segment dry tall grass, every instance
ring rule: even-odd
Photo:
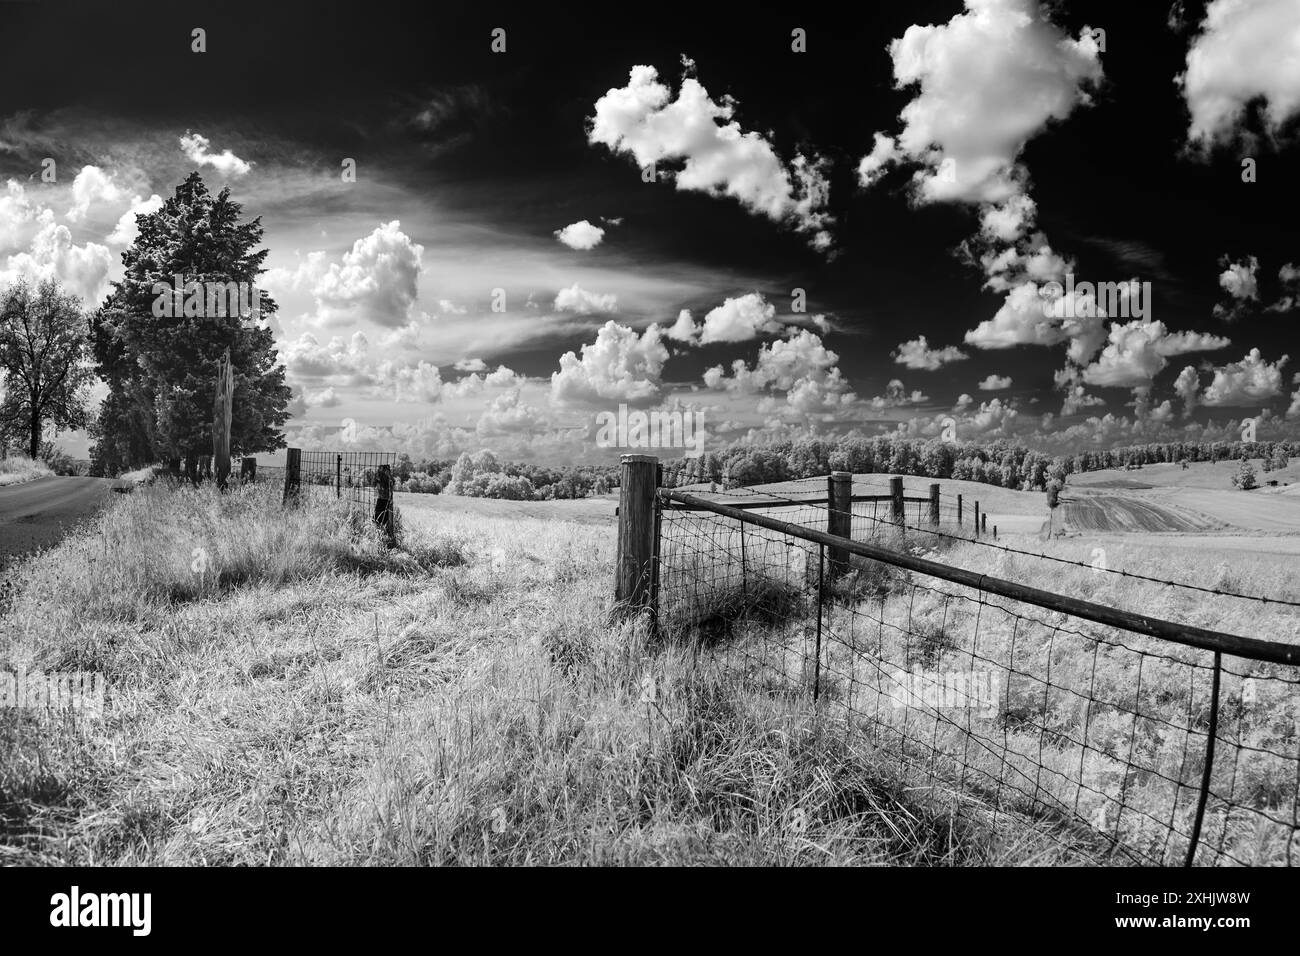
[[[689,643],[651,641],[640,624],[608,624],[613,544],[609,529],[530,520],[438,517],[438,529],[409,527],[403,549],[387,553],[370,525],[324,503],[284,511],[273,493],[152,488],[120,501],[91,529],[19,569],[20,583],[0,618],[0,670],[101,671],[112,693],[103,722],[9,709],[0,715],[0,858],[7,862],[214,864],[967,863],[1048,861],[1055,851],[1030,830],[998,828],[934,791],[919,789],[861,741],[832,731],[804,697],[768,693]]]
[[[23,455],[10,455],[0,459],[0,487],[20,483],[38,478],[53,476],[53,472],[44,462],[31,459]]]

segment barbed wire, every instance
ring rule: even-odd
[[[1197,592],[1300,609],[1300,601],[1245,593],[1157,577],[1120,568],[1100,567],[1090,563],[996,543],[982,538],[954,534],[921,524],[913,525],[903,524],[904,528],[952,541],[963,541],[980,547],[1082,568],[1098,573],[1104,573]],[[708,493],[729,497],[750,497],[757,496],[773,498],[773,506],[800,505],[816,508],[820,507],[816,501],[801,500],[758,488],[742,488],[738,490],[749,494],[736,494],[736,488]],[[869,520],[898,527],[891,519],[872,516],[854,515]],[[780,484],[800,482],[827,481],[824,476],[799,479],[791,479]]]

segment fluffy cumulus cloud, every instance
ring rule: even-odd
[[[82,219],[91,206],[98,203],[112,203],[127,199],[127,193],[115,183],[114,178],[111,174],[107,174],[97,166],[87,165],[79,171],[72,185],[73,204],[66,214],[69,221],[76,222]]]
[[[35,282],[51,279],[57,280],[69,291],[79,296],[87,307],[97,306],[109,291],[109,272],[114,263],[108,247],[97,243],[75,244],[68,228],[56,222],[53,211],[46,208],[35,218],[37,228],[26,250],[8,256],[0,273],[0,286],[7,285],[22,277]]]
[[[571,249],[578,250],[589,250],[600,244],[606,231],[584,219],[566,226],[554,232],[554,236],[564,245]]]
[[[1171,332],[1158,320],[1134,320],[1125,324],[1115,323],[1110,327],[1107,343],[1093,362],[1082,369],[1082,381],[1092,385],[1130,388],[1149,385],[1156,374],[1166,367],[1171,356],[1225,348],[1230,342],[1226,338],[1195,332]]]
[[[1300,387],[1291,396],[1291,403],[1285,415],[1288,420],[1295,420],[1300,419]],[[1300,373],[1296,373],[1293,378],[1293,384],[1300,386]]]
[[[272,291],[278,288],[307,289],[315,297],[317,308],[314,323],[322,327],[366,319],[389,330],[399,328],[412,321],[419,277],[423,268],[423,246],[412,241],[401,229],[399,221],[393,220],[376,228],[367,236],[356,240],[339,261],[330,262],[324,252],[311,252],[295,270],[273,269],[263,279]]]
[[[109,290],[109,274],[115,263],[107,246],[92,241],[80,245],[74,242],[70,230],[58,222],[53,209],[28,195],[23,185],[9,179],[0,195],[0,285],[6,285],[20,278],[35,282],[51,278],[61,282],[67,290],[79,296],[87,307],[97,306]],[[81,198],[86,200],[86,209],[95,202],[99,192],[95,186],[86,186]],[[78,209],[79,199],[74,196],[69,214]],[[83,184],[98,182],[98,177],[82,179]]]
[[[1174,392],[1182,400],[1184,408],[1184,416],[1190,416],[1197,404],[1199,395],[1199,376],[1194,366],[1187,366],[1182,369],[1174,383]]]
[[[1188,49],[1185,72],[1178,77],[1190,114],[1188,138],[1192,145],[1203,148],[1234,139],[1250,103],[1262,98],[1264,102],[1263,116],[1271,132],[1276,133],[1287,121],[1300,113],[1300,5],[1293,0],[1214,0],[1207,7],[1201,30]]]
[[[1084,385],[1068,385],[1060,414],[1064,416],[1071,416],[1077,414],[1085,408],[1105,404],[1104,399],[1088,394]]]
[[[373,378],[367,370],[369,343],[365,335],[357,330],[347,340],[336,335],[323,345],[312,333],[304,333],[296,339],[280,344],[280,353],[290,379],[299,383],[346,385],[372,384]]]
[[[739,394],[766,394],[756,407],[760,414],[771,414],[779,421],[808,421],[825,417],[852,404],[856,397],[849,388],[837,366],[838,354],[825,348],[819,335],[806,329],[795,332],[791,337],[761,346],[752,369],[741,359],[734,360],[729,376],[720,364],[705,371],[704,380],[708,388],[722,389]]]
[[[1239,317],[1245,311],[1249,304],[1258,302],[1259,296],[1257,275],[1260,264],[1255,256],[1248,256],[1243,262],[1234,262],[1226,256],[1220,260],[1220,266],[1223,270],[1218,278],[1219,287],[1231,298],[1228,304],[1219,303],[1214,306],[1213,311],[1214,316],[1225,321],[1231,321]]]
[[[521,401],[520,392],[516,387],[498,396],[484,409],[477,423],[476,430],[479,436],[485,438],[520,435],[529,436],[547,431],[551,427],[546,411]]]
[[[902,129],[896,138],[878,134],[872,151],[859,167],[860,178],[868,184],[886,164],[905,159],[919,165],[913,180],[918,200],[1002,205],[1022,203],[1026,173],[1016,160],[1025,145],[1051,121],[1065,119],[1078,104],[1088,102],[1088,87],[1101,79],[1102,71],[1097,45],[1088,33],[1074,40],[1042,17],[1037,0],[966,0],[966,10],[943,25],[913,25],[889,45],[897,87],[918,86],[919,92],[901,113]]]
[[[1241,360],[1215,369],[1212,382],[1205,389],[1200,399],[1202,404],[1213,407],[1231,406],[1238,407],[1268,401],[1282,394],[1284,382],[1282,369],[1289,359],[1285,354],[1275,364],[1264,361],[1258,348],[1254,348]]]
[[[1012,378],[1008,376],[1000,376],[992,373],[979,383],[979,389],[985,391],[993,391],[1002,390],[1010,387],[1012,383]]]
[[[872,150],[859,164],[859,181],[866,187],[878,181],[892,164],[913,165],[912,195],[918,203],[959,202],[980,208],[979,232],[964,245],[964,254],[986,272],[988,288],[1007,294],[996,315],[967,333],[965,342],[978,348],[1002,348],[1025,344],[1052,345],[1072,339],[1072,330],[1045,317],[1038,293],[1044,283],[1059,281],[1072,266],[1034,229],[1037,207],[1028,194],[1029,173],[1019,158],[1028,141],[1090,100],[1090,90],[1103,78],[1098,46],[1089,29],[1073,39],[1049,21],[1037,0],[966,0],[965,9],[944,25],[912,25],[889,46],[897,86],[918,88],[900,115],[902,128],[896,137],[877,133]],[[1077,331],[1090,332],[1095,320]]]
[[[640,335],[633,329],[610,320],[599,330],[595,341],[581,346],[579,355],[570,350],[560,357],[558,371],[551,375],[551,399],[561,405],[597,405],[611,402],[650,403],[661,398],[664,390],[660,377],[668,355],[660,328],[653,324]]]
[[[580,314],[594,314],[611,313],[617,311],[617,296],[612,293],[593,293],[583,289],[576,284],[561,290],[556,296],[552,308],[558,312],[570,312]]]
[[[209,166],[226,177],[237,177],[245,175],[251,170],[252,164],[238,157],[229,148],[217,153],[211,152],[211,141],[202,134],[188,132],[179,141],[181,149],[187,158],[198,166]]]
[[[705,315],[700,336],[701,343],[738,342],[751,340],[761,335],[778,333],[782,327],[775,317],[775,306],[766,302],[760,293],[752,293],[734,298],[726,298],[722,304],[712,309]]]
[[[152,194],[147,200],[133,195],[129,208],[121,216],[114,229],[107,238],[108,244],[116,246],[128,246],[134,242],[138,235],[137,217],[155,212],[163,207],[164,200],[157,194]]]
[[[442,398],[443,384],[438,368],[429,362],[420,361],[414,365],[400,365],[391,361],[383,361],[377,365],[374,375],[376,384],[373,390],[374,397],[385,397],[399,403],[432,403]]]
[[[1291,311],[1300,306],[1300,267],[1292,263],[1286,263],[1279,269],[1278,279],[1282,287],[1282,294],[1279,299],[1267,307],[1266,311],[1283,313]]]
[[[798,155],[787,165],[764,135],[743,129],[733,118],[738,103],[727,95],[716,102],[694,76],[685,76],[675,97],[653,66],[633,66],[626,87],[612,88],[599,98],[587,125],[588,141],[628,155],[643,169],[655,165],[657,175],[671,175],[678,189],[734,198],[751,212],[788,225],[809,236],[814,249],[826,250],[833,244],[829,229],[834,222],[825,209],[830,193],[823,160]],[[682,163],[674,174],[659,164]]]
[[[893,354],[894,362],[914,370],[936,370],[946,364],[966,359],[967,355],[955,346],[949,346],[942,348],[931,348],[925,336],[923,335],[915,339],[901,343]]]

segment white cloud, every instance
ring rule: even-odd
[[[779,421],[806,421],[826,416],[852,404],[856,400],[837,366],[838,354],[826,349],[819,335],[804,328],[787,339],[762,345],[752,369],[741,359],[734,360],[729,377],[720,365],[706,370],[703,381],[709,388],[722,389],[738,394],[783,393],[783,402],[775,396],[765,397],[756,408],[762,414],[774,414]]]
[[[1235,299],[1245,299],[1256,300],[1258,296],[1258,288],[1256,274],[1260,265],[1256,257],[1250,256],[1245,262],[1235,263],[1225,260],[1226,267],[1219,277],[1219,285]]]
[[[1184,415],[1189,416],[1196,406],[1198,401],[1199,383],[1199,376],[1194,366],[1186,366],[1181,371],[1174,384],[1174,392],[1182,399],[1184,406]]]
[[[443,384],[437,366],[423,360],[412,366],[401,366],[391,361],[383,361],[375,370],[376,394],[386,394],[390,391],[394,402],[432,403],[439,401],[442,396]]]
[[[775,306],[766,302],[760,293],[750,293],[734,298],[726,298],[722,304],[710,310],[704,318],[700,340],[704,344],[722,342],[738,342],[751,340],[762,334],[771,334],[781,331],[781,323],[775,319]]]
[[[556,295],[553,305],[554,310],[560,312],[571,312],[579,314],[591,314],[617,312],[617,295],[610,293],[606,294],[592,293],[580,288],[576,283],[572,286],[562,290]]]
[[[1024,191],[1025,170],[1016,163],[1025,144],[1052,121],[1065,119],[1077,105],[1089,102],[1087,88],[1101,79],[1102,71],[1097,45],[1088,34],[1075,41],[1041,16],[1037,0],[967,0],[966,9],[943,25],[911,26],[889,45],[897,87],[916,86],[920,90],[900,115],[903,126],[891,151],[889,137],[877,136],[872,152],[859,167],[859,175],[870,180],[893,154],[921,164],[913,180],[917,197],[922,202],[945,201],[999,204],[1015,201]]]
[[[1262,97],[1267,101],[1262,115],[1274,135],[1286,121],[1300,113],[1300,5],[1293,0],[1213,0],[1207,8],[1201,31],[1188,49],[1185,72],[1178,77],[1190,114],[1188,140],[1199,148],[1234,139],[1245,116],[1248,103]]]
[[[978,386],[980,390],[989,391],[1002,390],[1010,387],[1012,383],[1011,377],[1007,376],[999,376],[995,374],[991,374],[980,382]]]
[[[135,195],[127,211],[122,214],[114,229],[107,238],[107,242],[111,245],[126,246],[134,242],[138,234],[137,216],[150,214],[162,208],[164,202],[161,196],[153,193],[147,200]]]
[[[600,244],[604,236],[605,230],[592,224],[586,220],[580,220],[554,232],[555,237],[563,244],[571,249],[578,250],[589,250]]]
[[[413,308],[418,296],[418,280],[423,268],[423,246],[413,242],[401,229],[399,221],[393,220],[376,228],[367,236],[356,240],[339,262],[329,262],[324,252],[309,253],[295,270],[275,269],[269,271],[263,280],[271,290],[283,286],[293,289],[305,288],[316,298],[317,312],[313,319],[314,324],[325,326],[368,320],[388,329],[400,329],[413,319]]]
[[[484,410],[477,423],[476,430],[479,436],[486,438],[513,435],[533,435],[548,431],[550,425],[546,412],[539,408],[521,401],[519,389],[512,389],[495,398]]]
[[[668,338],[683,342],[693,342],[700,333],[700,328],[694,321],[690,310],[682,309],[673,325],[666,329],[664,334]]]
[[[668,355],[659,327],[653,324],[640,336],[634,330],[610,320],[598,331],[596,341],[580,347],[581,358],[570,350],[559,359],[559,369],[551,378],[552,400],[559,404],[599,404],[603,402],[648,402],[660,399],[663,392],[660,376]]]
[[[457,371],[470,372],[482,372],[486,371],[487,367],[486,363],[480,358],[468,358],[457,361],[453,366]]]
[[[1064,416],[1074,415],[1084,408],[1105,404],[1104,399],[1088,394],[1082,385],[1067,386],[1065,397],[1060,414]]]
[[[895,363],[916,370],[936,370],[946,364],[966,359],[967,355],[955,346],[933,349],[929,347],[926,337],[922,335],[915,339],[901,343],[893,354]]]
[[[640,168],[656,165],[657,176],[669,175],[658,164],[683,160],[683,167],[672,176],[677,188],[736,198],[748,211],[794,227],[798,232],[810,234],[813,248],[828,249],[832,241],[828,229],[834,222],[825,209],[830,191],[823,160],[799,155],[787,166],[767,139],[755,132],[745,132],[733,118],[737,104],[729,95],[716,103],[693,75],[683,78],[675,100],[669,87],[659,81],[656,68],[639,64],[631,69],[627,86],[608,90],[596,103],[594,116],[588,119],[588,142],[607,146],[612,152],[629,154]]]
[[[210,166],[223,175],[237,177],[245,175],[251,170],[252,164],[234,155],[230,149],[226,149],[219,153],[211,153],[210,148],[211,142],[207,137],[187,131],[179,140],[182,151],[192,162],[199,166]]]
[[[1204,405],[1213,407],[1230,406],[1243,406],[1270,400],[1282,393],[1284,380],[1282,370],[1289,358],[1285,354],[1275,363],[1267,363],[1261,356],[1259,349],[1253,347],[1242,360],[1215,369],[1213,381],[1204,391],[1201,400]]]
[[[1110,326],[1107,344],[1093,363],[1083,368],[1081,375],[1084,382],[1093,385],[1120,387],[1136,387],[1149,385],[1156,374],[1168,366],[1168,357],[1198,351],[1208,351],[1226,347],[1230,342],[1226,338],[1195,332],[1170,333],[1161,321],[1155,320],[1134,320],[1125,324],[1115,323]]]
[[[97,306],[109,290],[108,275],[114,260],[106,246],[91,242],[79,246],[74,243],[67,227],[56,222],[52,209],[44,208],[34,219],[37,229],[27,249],[8,256],[4,268],[0,270],[0,285],[10,284],[22,276],[36,283],[46,279],[57,279],[70,292],[80,297],[87,308]]]
[[[117,203],[127,198],[127,192],[116,185],[113,177],[94,165],[86,165],[78,173],[74,179],[72,187],[73,204],[66,214],[68,221],[76,222],[84,217],[91,205],[102,202],[107,203]]]

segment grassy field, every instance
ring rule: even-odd
[[[24,456],[16,455],[0,458],[0,487],[20,483],[38,478],[53,476],[53,473],[43,461],[35,461]]]
[[[97,671],[108,678],[111,699],[102,720],[8,708],[0,712],[0,862],[136,864],[574,864],[741,863],[1048,864],[1092,858],[1098,849],[1069,822],[1043,820],[1035,807],[1058,804],[1147,853],[1179,848],[1151,819],[1187,826],[1187,788],[1160,788],[1159,778],[1197,779],[1195,727],[1203,727],[1206,673],[1179,656],[1160,665],[1132,640],[1116,647],[1071,637],[1054,618],[1025,621],[970,601],[962,589],[858,570],[827,616],[820,703],[811,702],[807,620],[794,600],[778,616],[734,597],[735,542],[721,535],[690,565],[690,613],[723,625],[672,628],[653,640],[642,624],[610,622],[614,500],[526,503],[401,495],[403,547],[387,552],[372,527],[326,500],[284,511],[275,489],[254,486],[229,494],[154,486],[118,498],[96,525],[22,567],[0,606],[0,671]],[[952,563],[1107,604],[1244,634],[1300,640],[1291,610],[1196,595],[957,540],[916,537],[909,546]],[[1051,539],[1013,532],[999,539],[1087,565],[1103,541],[1109,566],[1300,601],[1297,577],[1272,554],[1185,549],[1171,562],[1169,536],[1117,535]],[[972,663],[971,648],[1006,671],[1054,675],[1046,705],[1041,678],[1012,678],[1001,715],[958,732],[922,707],[900,707],[883,663],[951,670]],[[1240,670],[1224,686],[1238,700],[1234,743],[1294,754],[1297,701],[1265,672],[1247,713]],[[1271,756],[1215,772],[1221,800],[1290,812],[1296,765]],[[1279,862],[1276,828],[1211,808],[1206,833],[1240,860]],[[963,770],[1002,787],[933,788],[935,766],[898,759],[908,735],[949,754],[996,742],[1002,752],[964,760]],[[967,494],[1035,529],[1046,514],[1044,496],[976,485]],[[772,548],[769,594],[787,594],[797,565]],[[664,607],[682,609],[671,543],[665,547]],[[1148,715],[1138,726],[1124,710],[1140,665]],[[1181,738],[1151,718],[1193,719]],[[907,494],[920,494],[929,481],[909,478]],[[1042,755],[1045,727],[1060,741]],[[861,494],[886,476],[863,476]]]
[[[9,709],[0,714],[0,859],[7,863],[187,864],[394,863],[915,863],[1039,862],[1056,858],[1052,844],[1030,831],[992,825],[942,793],[914,789],[893,763],[859,742],[829,732],[804,700],[769,695],[679,643],[650,641],[641,627],[608,624],[612,534],[573,522],[406,510],[404,550],[387,554],[370,527],[324,505],[283,512],[274,494],[254,487],[229,495],[154,487],[121,498],[96,527],[26,565],[0,619],[0,670],[97,671],[107,676],[111,698],[102,721]]]

